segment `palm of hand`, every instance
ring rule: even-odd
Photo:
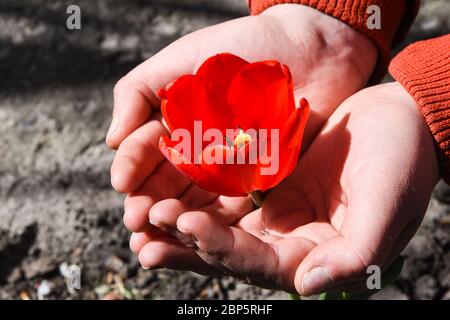
[[[317,132],[337,105],[347,97],[364,85],[375,62],[375,49],[368,39],[344,24],[313,9],[301,6],[282,5],[270,9],[258,17],[246,17],[201,30],[182,38],[136,68],[120,81],[115,89],[114,123],[118,123],[108,135],[107,142],[110,147],[115,148],[119,147],[111,169],[111,178],[113,186],[119,191],[129,193],[125,203],[125,223],[131,231],[145,231],[149,226],[147,216],[149,209],[159,201],[171,198],[179,198],[191,207],[201,207],[217,199],[217,195],[206,192],[193,185],[173,168],[160,154],[157,148],[159,137],[166,131],[158,120],[147,122],[151,111],[149,104],[157,105],[157,100],[153,93],[183,74],[193,73],[205,59],[218,52],[230,52],[252,61],[268,59],[276,59],[289,66],[292,71],[297,95],[306,97],[313,106],[312,114],[304,136],[304,148],[308,146]],[[367,59],[356,60],[352,58],[362,52],[367,53]],[[333,30],[333,34],[324,35],[323,30]],[[347,80],[345,84],[340,80],[344,74]],[[234,206],[238,207],[242,203],[238,201]],[[344,54],[335,54],[338,50]]]
[[[132,248],[138,252],[142,265],[151,266],[160,265],[173,268],[185,268],[204,273],[224,272],[258,285],[310,294],[331,286],[336,289],[357,289],[364,285],[365,268],[373,263],[385,268],[400,252],[412,236],[420,223],[437,176],[436,161],[430,136],[413,102],[397,83],[367,89],[346,101],[334,115],[303,157],[295,173],[268,195],[262,208],[246,214],[248,201],[241,199],[242,208],[230,207],[230,199],[219,197],[213,204],[196,211],[177,200],[166,200],[153,207],[149,214],[152,223],[175,235],[181,242],[161,234],[136,234],[131,241]],[[319,284],[316,275],[304,282],[305,274],[315,267],[326,268],[326,279]]]

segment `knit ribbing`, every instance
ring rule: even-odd
[[[437,147],[439,156],[441,173],[446,182],[450,182],[450,50],[450,35],[430,40],[421,41],[409,46],[394,58],[389,68],[391,75],[404,86],[414,99],[422,112],[433,136]]]

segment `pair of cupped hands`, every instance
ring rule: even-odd
[[[363,89],[374,70],[377,59],[377,49],[367,37],[343,23],[314,9],[294,4],[273,6],[258,16],[241,18],[203,29],[181,38],[137,67],[119,81],[115,87],[113,119],[106,140],[108,146],[117,150],[111,169],[111,181],[116,190],[127,194],[124,204],[124,223],[131,232],[130,246],[145,269],[164,268],[193,271],[205,275],[229,275],[251,284],[306,295],[327,291],[358,291],[366,288],[367,266],[378,265],[383,270],[391,264],[416,232],[426,210],[432,190],[438,179],[438,166],[432,139],[425,122],[414,101],[400,84],[393,82]],[[249,61],[276,60],[289,66],[294,80],[296,101],[305,96],[311,104],[311,116],[305,132],[301,156],[296,170],[267,195],[261,208],[255,209],[251,197],[225,197],[202,190],[171,165],[158,150],[159,138],[167,132],[161,121],[156,91],[182,75],[194,73],[206,58],[222,52],[230,52]]]

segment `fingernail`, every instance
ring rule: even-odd
[[[330,276],[329,271],[327,267],[315,267],[305,274],[303,278],[302,286],[302,290],[304,295],[309,295],[316,294],[322,291],[328,287],[333,282]]]
[[[149,266],[151,267],[145,266],[140,266],[145,270],[152,270],[161,269],[164,267],[160,265],[156,265],[154,266]]]
[[[178,229],[176,235],[176,236],[181,242],[187,246],[196,249],[194,248],[198,248],[198,241],[196,237],[190,233],[180,232]]]
[[[166,224],[159,221],[155,221],[154,219],[150,218],[149,220],[150,224],[151,224],[156,227],[172,235],[174,235],[174,228]]]
[[[198,239],[194,236],[190,230],[187,230],[178,226],[177,227],[177,238],[186,245],[194,248],[198,247]]]
[[[115,132],[118,126],[119,120],[118,122],[118,117],[116,116],[114,117],[113,117],[112,121],[108,130],[107,137],[108,138]]]

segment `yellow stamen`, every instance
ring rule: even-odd
[[[238,147],[239,148],[243,146],[248,142],[250,142],[252,141],[252,137],[248,134],[246,133],[242,130],[241,129],[239,133],[234,140],[234,145]]]

